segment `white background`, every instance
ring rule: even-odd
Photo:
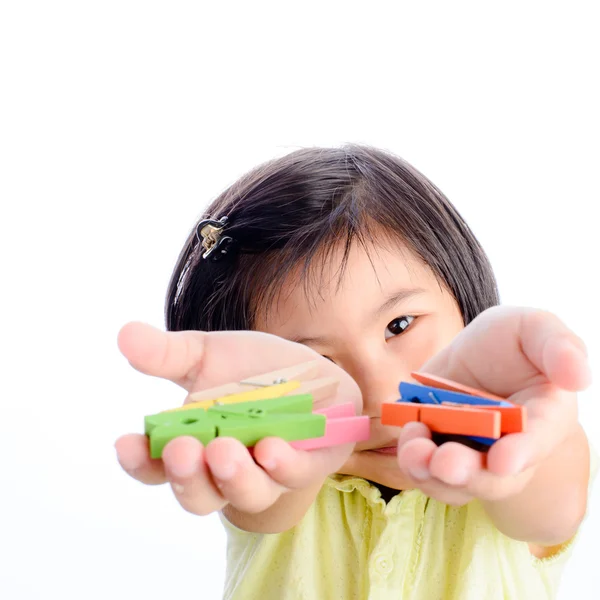
[[[586,340],[597,379],[600,363],[598,293],[599,39],[595,2],[429,3],[425,2],[219,3],[217,8],[201,8],[199,3],[145,1],[43,2],[7,1],[0,7],[0,242],[2,319],[0,553],[0,599],[219,598],[224,574],[224,538],[216,518],[196,518],[180,510],[166,488],[145,488],[120,472],[112,443],[122,433],[142,430],[143,416],[180,402],[182,395],[174,386],[136,374],[116,350],[118,328],[133,318],[162,326],[163,299],[172,267],[188,231],[206,203],[254,164],[302,146],[363,142],[386,148],[405,157],[441,187],[465,216],[491,257],[506,303],[540,306],[554,311]],[[597,599],[597,537],[600,532],[600,489],[596,488],[589,519],[565,578],[562,598]],[[593,442],[600,447],[597,383],[580,397],[581,418]]]

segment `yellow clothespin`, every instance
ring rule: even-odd
[[[251,377],[242,381],[228,384],[190,394],[183,406],[162,412],[169,412],[187,410],[198,408],[209,408],[217,404],[229,404],[277,398],[285,396],[292,392],[296,395],[311,394],[315,403],[335,393],[340,382],[334,378],[324,378],[312,379],[318,372],[319,361],[311,361],[291,367]]]

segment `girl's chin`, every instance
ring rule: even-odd
[[[393,448],[373,449],[358,451],[354,452],[343,466],[338,472],[340,475],[348,475],[358,477],[395,489],[410,489],[415,486],[403,473],[398,466],[397,457],[397,448],[394,446]]]
[[[397,451],[395,447],[393,449],[361,451],[355,454],[355,460],[349,469],[347,469],[346,474],[354,475],[375,483],[397,490],[405,490],[414,488],[414,484],[400,469],[397,462]]]

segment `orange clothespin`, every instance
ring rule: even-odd
[[[385,404],[382,409],[382,424],[400,426],[415,421],[421,422],[428,426],[433,433],[462,437],[466,440],[488,447],[503,435],[524,431],[526,423],[525,407],[515,405],[500,397],[459,383],[427,374],[414,372],[410,375],[421,384],[400,383],[401,398],[398,402]]]

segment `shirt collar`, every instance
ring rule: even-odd
[[[339,491],[345,493],[350,493],[357,490],[370,504],[380,504],[385,506],[385,502],[382,498],[379,488],[366,480],[362,478],[350,475],[345,475],[335,474],[328,477],[325,484]]]

